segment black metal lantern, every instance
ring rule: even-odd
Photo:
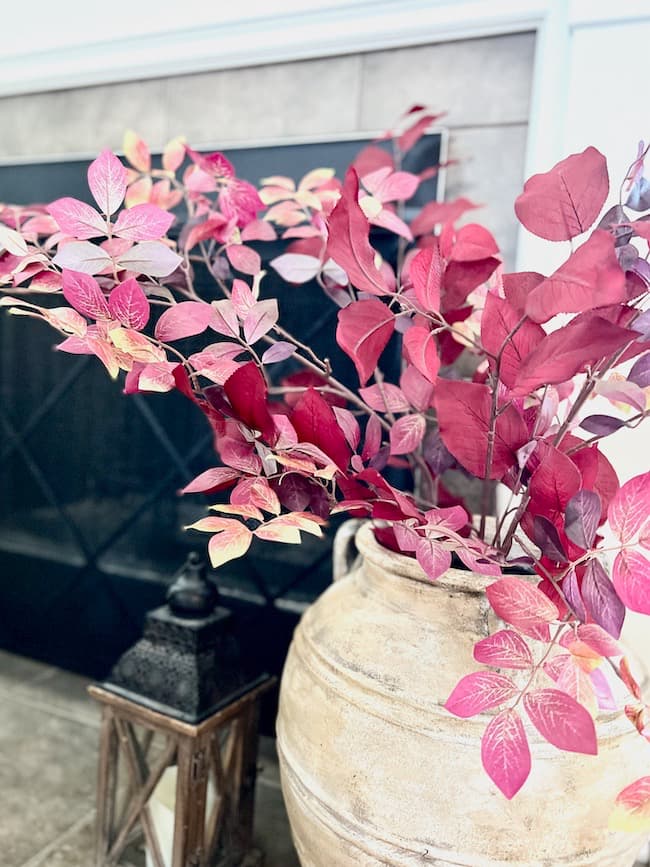
[[[147,614],[143,637],[120,658],[105,684],[88,688],[91,696],[102,704],[95,867],[142,863],[141,843],[144,838],[147,867],[254,867],[262,856],[251,848],[260,697],[275,683],[267,674],[247,681],[242,669],[229,611],[219,605],[217,588],[205,578],[205,568],[194,553],[168,592],[168,604]]]

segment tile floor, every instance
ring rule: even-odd
[[[0,651],[0,867],[92,867],[92,857],[99,714],[96,706],[85,694],[87,682],[84,678],[37,662]],[[257,792],[256,823],[256,843],[266,854],[265,867],[300,867],[292,845],[280,789],[277,765],[271,738],[262,740]]]

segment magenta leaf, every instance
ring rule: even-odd
[[[463,718],[468,718],[493,707],[499,706],[517,694],[518,690],[510,678],[497,672],[487,671],[479,671],[462,677],[445,703],[445,708],[454,715]]]
[[[625,549],[618,554],[614,562],[612,574],[614,586],[623,603],[630,609],[645,614],[650,614],[650,562],[640,553],[633,550]]]
[[[261,359],[264,364],[269,364],[281,362],[292,356],[296,352],[296,347],[294,344],[284,341],[278,341],[267,349],[263,354]]]
[[[536,515],[533,520],[533,540],[540,549],[543,555],[554,562],[559,564],[567,562],[567,556],[559,536],[557,529],[549,519],[542,515]]]
[[[518,218],[525,227],[534,234],[547,240],[556,241],[570,240],[586,231],[596,220],[605,202],[609,189],[609,182],[605,157],[593,147],[588,147],[584,152],[570,156],[558,163],[548,172],[535,175],[526,182],[523,193],[516,199],[515,210]]]
[[[135,242],[142,241],[158,240],[166,234],[174,220],[174,215],[152,204],[144,203],[121,211],[113,228],[113,233],[118,236]]]
[[[594,621],[616,639],[620,636],[625,616],[625,607],[603,567],[597,559],[591,559],[587,565],[581,588],[583,599],[588,612]]]
[[[87,241],[69,242],[59,247],[53,260],[54,264],[63,269],[67,269],[92,275],[98,274],[113,263],[106,250]]]
[[[582,621],[586,620],[587,615],[582,598],[575,569],[571,568],[563,580],[562,585],[562,590],[567,601],[579,619]]]
[[[628,376],[628,381],[632,382],[644,389],[650,386],[650,353],[646,353],[639,358],[632,367]]]
[[[213,308],[205,302],[199,301],[185,301],[172,306],[164,312],[156,324],[155,333],[156,338],[164,343],[187,337],[191,337],[203,333],[211,323],[214,313]]]
[[[474,646],[474,660],[495,667],[526,670],[532,666],[533,660],[529,647],[523,638],[517,633],[512,630],[503,629],[477,642]]]
[[[389,289],[384,277],[375,264],[375,251],[369,243],[369,223],[358,203],[359,180],[355,170],[351,167],[346,174],[341,196],[329,219],[329,238],[326,257],[333,259],[347,274],[351,284],[358,289],[376,295],[384,295]]]
[[[248,344],[252,345],[269,332],[277,323],[279,316],[278,306],[276,298],[258,302],[251,308],[246,316],[243,324],[244,336]]]
[[[550,599],[536,587],[523,579],[509,576],[500,579],[488,587],[486,593],[491,606],[497,615],[503,620],[530,637],[544,641],[549,639],[549,624],[559,618],[558,609]]]
[[[428,234],[437,225],[456,222],[465,212],[480,207],[464,197],[448,202],[430,202],[424,205],[422,209],[412,222],[411,227],[413,234],[417,236]]]
[[[374,415],[370,415],[366,427],[364,440],[364,444],[361,456],[363,461],[367,461],[375,457],[381,447],[382,431],[381,424],[378,416]]]
[[[90,165],[88,171],[88,183],[92,194],[100,210],[107,216],[111,216],[118,208],[124,199],[127,185],[127,170],[120,161],[109,149],[105,149]]]
[[[406,412],[410,409],[409,402],[400,388],[390,383],[384,382],[383,383],[374,385],[359,389],[359,394],[369,407],[379,412],[390,412],[395,413]]]
[[[345,436],[338,423],[331,407],[315,389],[309,388],[300,399],[291,414],[290,419],[301,441],[311,443],[321,449],[341,470],[345,470],[349,463],[351,451]]]
[[[411,262],[409,268],[409,275],[419,302],[424,312],[438,312],[440,308],[440,292],[444,268],[444,263],[437,244],[419,251]]]
[[[481,756],[484,769],[506,798],[512,799],[522,787],[529,775],[531,768],[531,755],[523,723],[515,710],[507,709],[490,721],[483,735],[481,743]]]
[[[110,294],[108,304],[111,316],[125,326],[139,331],[145,327],[149,319],[150,313],[150,305],[146,296],[134,278],[130,278],[117,286]]]
[[[390,433],[390,454],[394,455],[407,454],[414,451],[420,444],[424,435],[426,427],[424,416],[417,414],[406,415],[398,419],[391,428]]]
[[[610,504],[608,511],[608,520],[613,531],[623,544],[630,542],[639,534],[644,536],[644,529],[650,522],[650,472],[646,472],[631,479],[620,488]]]
[[[536,690],[525,695],[523,700],[524,706],[533,725],[547,741],[561,750],[597,756],[598,748],[594,722],[589,712],[566,692],[550,688]]]
[[[103,293],[96,280],[87,274],[67,269],[63,271],[62,282],[63,294],[69,304],[82,314],[93,319],[110,319],[109,307]]]
[[[227,467],[218,467],[206,470],[200,474],[179,491],[180,494],[203,493],[211,493],[219,491],[232,486],[236,480],[240,479],[240,472],[234,469]]]
[[[597,701],[598,709],[602,711],[609,712],[618,710],[618,706],[608,682],[603,672],[599,669],[595,669],[588,674],[592,684]]]
[[[482,478],[486,476],[486,464],[492,400],[490,388],[481,384],[439,379],[436,387],[435,400],[441,437],[449,452],[470,472]],[[488,474],[490,479],[500,479],[510,467],[517,466],[517,450],[530,439],[525,423],[514,405],[509,405],[497,418],[492,459]]]
[[[440,363],[435,335],[426,327],[419,325],[414,325],[407,330],[403,338],[403,347],[408,358],[419,372],[431,383],[435,383],[437,379]]]
[[[580,490],[566,503],[564,531],[570,540],[585,550],[589,549],[593,544],[600,521],[602,507],[600,498],[597,493],[587,490]]]
[[[107,232],[106,220],[93,208],[80,200],[66,197],[58,199],[47,206],[47,211],[55,220],[62,232],[79,240],[87,240],[92,238],[105,236]]]
[[[417,410],[421,412],[426,412],[432,405],[434,390],[434,386],[428,379],[424,377],[414,365],[409,365],[403,370],[400,380],[400,387],[411,405]]]
[[[607,436],[615,432],[625,425],[624,421],[620,419],[602,414],[595,414],[584,418],[580,424],[581,428],[594,435],[601,437]]]
[[[419,537],[416,543],[415,551],[417,561],[427,576],[431,581],[435,581],[448,570],[451,564],[451,553],[447,550],[438,542],[424,537]]]
[[[483,260],[498,254],[499,249],[493,236],[488,230],[477,224],[466,224],[457,231],[450,258],[455,261],[468,262]]]
[[[353,361],[357,370],[361,386],[365,384],[374,371],[379,358],[389,341],[394,329],[394,317],[386,305],[376,299],[368,299],[354,302],[338,312],[338,324],[335,338],[341,348]]]
[[[267,387],[264,377],[255,362],[250,362],[239,367],[224,383],[224,391],[233,409],[235,417],[251,429],[261,433],[265,441],[272,444],[277,436],[276,428],[267,403]]]
[[[501,298],[494,292],[488,292],[481,320],[481,341],[485,350],[496,358],[500,353],[499,379],[510,388],[514,385],[523,360],[532,353],[546,335],[540,325],[527,321],[520,325],[521,315],[508,300]],[[490,359],[491,368],[495,365],[494,359]]]
[[[117,264],[121,268],[154,277],[167,277],[182,263],[182,258],[164,244],[158,241],[145,241],[137,244],[119,257]]]
[[[564,263],[557,271],[533,288],[528,297],[525,311],[535,322],[545,322],[558,313],[583,312],[598,307],[616,303],[626,300],[625,274],[618,262],[612,235],[604,230],[596,230]]]
[[[498,577],[502,574],[500,566],[496,563],[490,561],[483,553],[472,548],[466,545],[462,545],[456,549],[456,553],[460,560],[469,570],[481,575],[486,575],[494,577]]]

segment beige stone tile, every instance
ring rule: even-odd
[[[514,201],[523,188],[527,126],[523,124],[512,126],[457,130],[452,132],[450,139],[450,157],[460,161],[448,169],[445,199],[450,200],[461,195],[484,206],[466,215],[463,222],[480,222],[492,231],[500,246],[507,268],[514,268],[518,224],[514,212]]]
[[[231,70],[168,78],[169,120],[168,137],[184,133],[191,142],[221,144],[300,136],[313,136],[353,131],[356,126],[361,60],[358,55]]]
[[[524,122],[528,120],[535,37],[531,32],[435,44],[369,53],[363,57],[360,127],[367,130],[383,129],[412,104],[421,103],[449,113],[445,121],[452,126]]]
[[[39,661],[0,650],[0,690],[11,689],[49,674],[54,671],[53,667]]]
[[[100,721],[100,707],[87,694],[88,679],[79,675],[58,669],[51,669],[36,679],[15,685],[10,695],[12,700],[44,711],[58,717],[70,719],[96,728]]]

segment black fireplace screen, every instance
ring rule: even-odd
[[[217,463],[206,423],[193,406],[178,394],[121,396],[122,382],[112,382],[96,359],[52,352],[56,335],[45,326],[5,315],[0,317],[0,646],[94,676],[103,676],[120,653],[139,636],[145,610],[162,603],[167,585],[191,548],[204,550],[205,537],[186,533],[181,528],[201,516],[207,502],[205,497],[178,497],[177,490],[204,469]],[[328,585],[330,578],[331,530],[325,542],[306,536],[303,546],[254,545],[247,557],[229,564],[216,575],[225,603],[237,610],[249,658],[279,672],[298,613]],[[333,342],[337,309],[315,284],[286,288],[274,283],[271,268],[264,291],[279,298],[281,321],[304,341],[316,345],[350,384],[355,384],[354,370]],[[255,180],[273,173],[298,177],[315,166],[332,166],[340,175],[366,141],[354,140],[242,149],[228,152],[241,177]],[[46,202],[67,194],[87,200],[86,160],[0,166],[0,201],[17,203]],[[443,136],[427,135],[413,151],[405,168],[417,172],[440,161]],[[441,182],[434,176],[417,191],[420,203],[437,197]],[[279,251],[270,244],[258,247],[264,258],[271,259]]]

